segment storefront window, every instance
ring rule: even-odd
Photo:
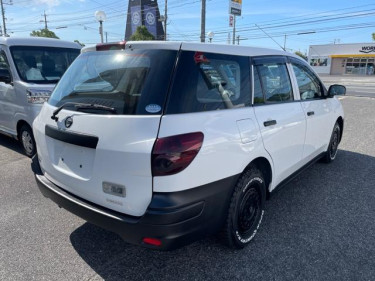
[[[314,58],[310,60],[310,65],[313,66],[327,66],[328,64],[328,58]]]
[[[349,58],[346,60],[345,69],[345,74],[362,75],[374,75],[375,63],[375,59],[373,58]]]

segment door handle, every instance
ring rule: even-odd
[[[263,123],[265,127],[275,125],[277,124],[277,121],[275,120],[268,120],[270,121],[266,121]]]
[[[314,115],[314,111],[309,111],[308,113],[307,111],[307,116],[310,116]]]

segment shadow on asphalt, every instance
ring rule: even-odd
[[[375,221],[373,217],[375,210],[375,176],[375,157],[341,150],[333,164],[316,163],[310,167],[278,192],[267,202],[265,216],[258,234],[248,247],[239,251],[231,250],[223,246],[213,236],[172,252],[160,252],[127,244],[117,235],[87,223],[75,230],[70,237],[72,245],[85,262],[104,280],[178,280],[222,280],[226,279],[237,280],[262,280],[370,280],[375,276],[374,247]]]
[[[2,146],[12,150],[18,153],[23,155],[23,151],[18,141],[10,137],[0,134],[0,146]]]

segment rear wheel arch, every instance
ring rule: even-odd
[[[270,187],[272,180],[273,173],[272,172],[272,168],[271,164],[267,158],[263,157],[258,157],[251,161],[244,170],[244,172],[250,168],[250,167],[255,166],[263,175],[266,187],[266,192],[267,198],[269,198],[270,192]]]

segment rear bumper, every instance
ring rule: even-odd
[[[67,192],[47,179],[40,171],[37,171],[33,168],[38,186],[43,195],[53,201],[61,207],[80,217],[89,222],[120,235],[126,242],[151,248],[166,250],[171,250],[185,245],[218,231],[223,224],[229,204],[232,188],[237,180],[238,176],[235,176],[202,186],[185,191],[169,193],[154,193],[152,200],[144,216],[140,217],[136,217],[128,216],[94,204]],[[156,238],[161,240],[161,246],[154,246],[141,242],[146,237]],[[33,165],[38,161],[35,156]]]

